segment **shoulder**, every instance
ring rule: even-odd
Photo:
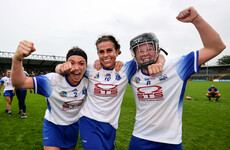
[[[4,78],[3,76],[1,80],[5,80],[6,79],[6,75]]]
[[[57,78],[65,77],[61,74],[57,73],[50,73],[43,75],[49,78],[54,78],[55,76],[55,78],[59,77]]]
[[[61,79],[66,78],[62,75],[57,73],[48,73],[48,74],[37,76],[32,78],[36,78],[36,80],[41,80],[39,81],[44,80],[48,80],[52,82],[60,82]]]
[[[84,76],[83,77],[80,84],[88,85],[88,78]]]

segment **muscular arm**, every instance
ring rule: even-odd
[[[29,56],[34,50],[35,52],[35,48],[33,47],[33,43],[28,41],[21,41],[16,51],[14,56],[12,58],[12,66],[11,79],[12,85],[16,88],[32,88],[34,87],[32,78],[30,77],[26,77],[25,73],[23,71],[22,62],[24,57]]]
[[[189,7],[178,14],[177,19],[183,22],[189,22],[193,23],[199,33],[204,47],[199,50],[199,55],[198,64],[199,66],[211,59],[219,54],[224,50],[226,46],[225,45],[221,39],[218,33],[201,17],[193,7]]]

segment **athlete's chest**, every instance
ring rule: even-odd
[[[8,85],[6,86],[11,85],[11,79],[9,78],[4,78],[3,80],[5,85]]]
[[[97,83],[114,84],[118,85],[123,82],[127,80],[127,76],[122,72],[116,72],[113,70],[109,71],[107,70],[104,70],[100,71],[95,71],[89,74],[89,80],[95,84]]]

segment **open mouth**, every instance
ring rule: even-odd
[[[142,59],[143,62],[147,62],[151,60],[148,59]]]
[[[72,74],[76,75],[80,75],[82,73],[78,72],[73,72]]]

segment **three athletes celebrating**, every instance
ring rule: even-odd
[[[146,33],[139,35],[131,40],[130,47],[134,59],[128,62],[117,72],[114,70],[116,57],[119,53],[119,47],[116,47],[115,41],[99,39],[96,44],[100,62],[103,68],[97,71],[92,67],[88,67],[89,72],[85,74],[88,78],[89,82],[87,99],[82,109],[78,114],[80,118],[80,132],[84,149],[114,149],[115,132],[116,132],[118,118],[120,113],[120,107],[125,88],[128,81],[132,87],[137,109],[135,126],[129,147],[130,150],[151,149],[182,149],[182,110],[184,93],[186,86],[187,80],[193,73],[198,72],[202,64],[216,56],[224,50],[225,46],[217,32],[201,17],[193,7],[189,7],[178,14],[177,19],[182,22],[190,22],[195,26],[199,33],[203,44],[203,48],[172,60],[168,60],[164,63],[164,58],[158,57],[160,52],[159,42],[156,36],[152,33]],[[61,65],[57,71],[70,74],[73,72],[72,63],[66,63]],[[12,82],[15,86],[19,86],[13,76],[15,69],[16,63],[13,63],[12,78]],[[26,56],[33,52],[33,48],[27,48],[26,51],[18,50]],[[79,78],[79,75],[85,71],[75,71],[72,78]],[[150,74],[155,74],[155,76],[150,76]],[[86,64],[78,64],[81,66]],[[22,73],[22,70],[17,71]]]

